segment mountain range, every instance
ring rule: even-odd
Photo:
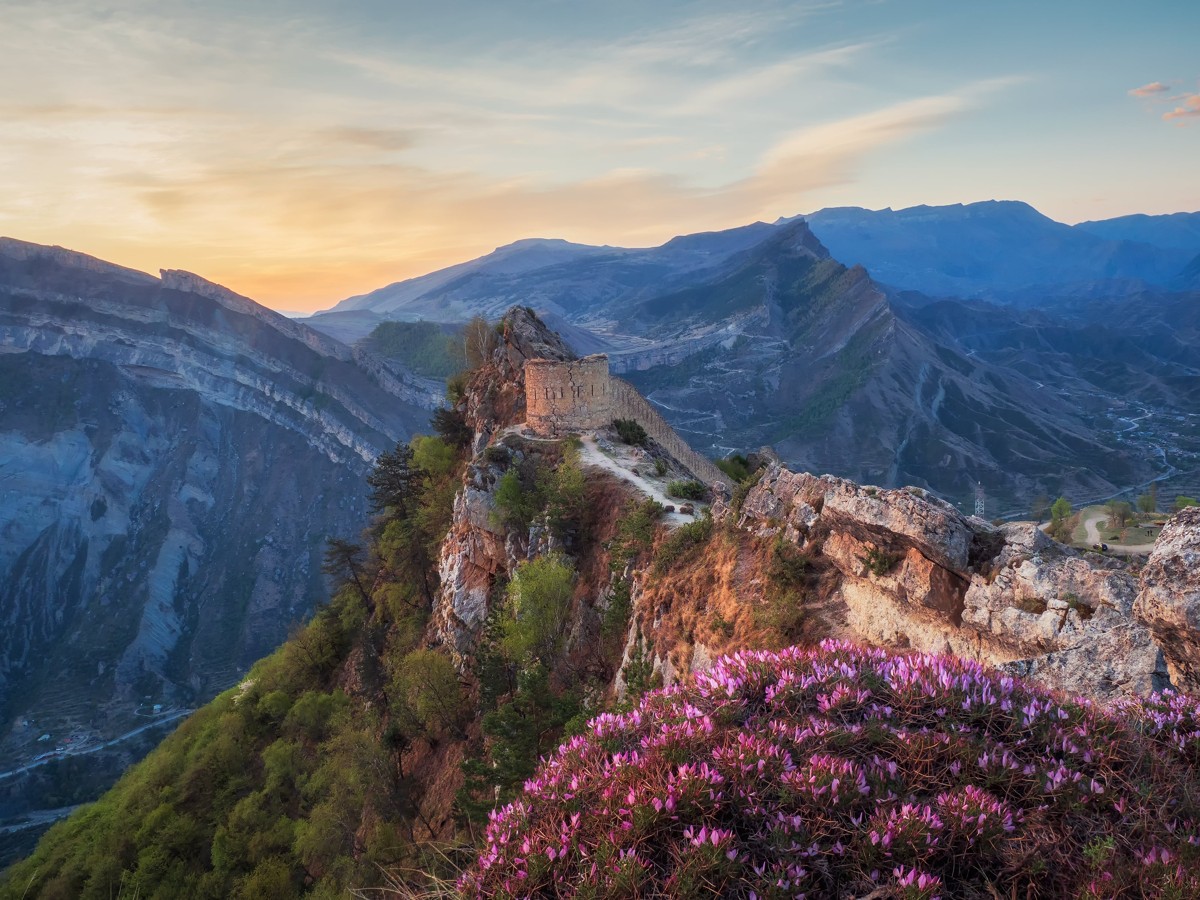
[[[1193,304],[1187,289],[1200,250],[1200,213],[1063,225],[1016,201],[900,210],[829,209],[796,219],[676,238],[657,248],[628,249],[539,240],[519,241],[473,261],[344,301],[308,323],[347,339],[360,338],[384,319],[459,321],[473,315],[493,317],[513,302],[531,305],[580,352],[608,352],[614,370],[626,373],[690,441],[712,455],[771,443],[791,465],[890,486],[911,482],[961,502],[981,483],[1005,512],[1019,512],[1039,493],[1102,498],[1191,467],[1192,435],[1173,442],[1159,439],[1183,409],[1196,369],[1186,346],[1157,337]],[[1031,335],[1046,327],[1075,335],[1034,360],[970,341],[918,309],[941,298],[940,316],[974,303],[984,332]],[[1131,309],[1156,311],[1157,327],[1144,320],[1138,360],[1103,362],[1108,347],[1132,340],[1121,320]],[[1147,376],[1158,381],[1146,398],[1154,403],[1148,428],[1129,431],[1124,420]]]
[[[1200,549],[1200,508],[1185,509],[1167,524],[1149,555],[1137,561],[1059,545],[1030,521],[995,526],[912,487],[890,490],[789,470],[766,454],[741,461],[744,478],[707,487],[690,482],[686,448],[640,402],[627,405],[643,432],[602,422],[587,426],[592,393],[559,407],[580,432],[556,436],[530,372],[582,373],[567,346],[527,307],[507,312],[441,420],[460,424],[416,443],[412,457],[383,460],[372,482],[388,494],[367,532],[371,552],[343,567],[333,601],[233,687],[196,712],[102,798],[49,831],[29,857],[0,874],[0,898],[104,900],[114,895],[177,898],[628,896],[760,896],[801,879],[807,896],[902,896],[903,860],[942,873],[945,896],[1080,896],[1097,883],[1097,860],[1115,877],[1102,883],[1115,896],[1195,897],[1195,696],[1153,692],[1200,688],[1200,576],[1188,562]],[[876,290],[862,273],[833,263],[803,226],[781,232],[779,280],[844,281],[870,312]],[[835,323],[781,302],[780,317],[822,340],[839,340]],[[767,851],[795,854],[771,870],[760,862]],[[700,506],[660,503],[684,489]],[[505,881],[475,889],[500,863]],[[1169,864],[1152,870],[1145,846]],[[864,864],[837,871],[851,853]],[[1029,864],[1055,852],[1054,867]],[[730,876],[728,863],[753,861]]]
[[[1088,502],[1140,490],[1157,479],[1164,495],[1200,493],[1200,297],[1200,248],[1195,241],[1197,213],[1061,225],[1016,202],[899,211],[825,210],[808,217],[676,238],[655,249],[595,247],[552,240],[521,240],[479,259],[346,300],[333,310],[296,323],[195,275],[170,270],[151,276],[60,249],[0,239],[0,684],[0,760],[16,764],[78,740],[96,752],[0,779],[0,820],[86,800],[145,749],[130,739],[114,762],[98,744],[178,715],[230,684],[327,597],[320,559],[327,536],[355,534],[366,516],[364,476],[378,455],[422,428],[443,394],[438,344],[471,315],[496,318],[512,304],[531,307],[579,354],[602,352],[694,447],[713,456],[771,445],[790,466],[892,488],[910,484],[968,507],[982,485],[990,514],[1024,515],[1038,494]],[[380,332],[381,323],[422,321],[446,325],[421,327],[427,367],[386,351],[415,337]]]
[[[327,536],[354,536],[366,515],[364,477],[378,455],[423,427],[438,398],[426,383],[192,274],[168,270],[157,278],[68,251],[2,239],[0,254],[0,773],[42,752],[90,746],[97,753],[77,759],[69,785],[58,783],[49,802],[35,784],[44,770],[0,781],[0,820],[32,810],[44,801],[67,807],[96,788],[84,771],[89,761],[103,769],[101,743],[195,706],[231,684],[329,596],[321,561]]]

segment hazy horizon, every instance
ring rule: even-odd
[[[1191,42],[1200,20],[1194,4],[1042,4],[1027,2],[972,8],[945,2],[758,3],[736,14],[717,2],[579,6],[555,0],[448,8],[361,2],[332,10],[314,2],[192,5],[123,0],[100,11],[85,3],[4,7],[7,22],[0,67],[23,90],[4,101],[0,148],[7,208],[0,212],[0,234],[70,248],[136,269],[185,268],[275,308],[311,312],[348,297],[479,256],[516,240],[540,236],[593,244],[652,247],[680,234],[718,230],[832,206],[904,207],[1012,198],[1062,222],[1200,210],[1200,183],[1188,177],[1200,144],[1200,76]]]

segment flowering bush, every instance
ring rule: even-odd
[[[493,813],[479,860],[458,884],[463,895],[487,897],[705,897],[770,898],[871,896],[930,900],[935,897],[1200,897],[1200,703],[1177,693],[1120,702],[1108,713],[1084,701],[1067,702],[967,661],[826,642],[820,648],[738,653],[720,660],[692,686],[650,693],[631,713],[601,716],[544,762],[517,801]]]

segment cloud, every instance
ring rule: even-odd
[[[794,6],[745,15],[725,13],[615,34],[538,41],[521,35],[463,46],[455,55],[415,42],[365,41],[301,18],[281,30],[272,19],[132,15],[108,19],[88,14],[83,0],[71,8],[45,5],[42,19],[20,23],[37,36],[0,52],[0,75],[38,88],[0,103],[0,230],[29,240],[66,245],[140,269],[188,268],[263,301],[293,309],[323,307],[345,296],[479,255],[522,236],[551,236],[592,243],[655,245],[673,236],[794,214],[814,191],[858,179],[868,157],[979,105],[987,84],[865,106],[851,75],[881,40],[833,45],[776,39],[780,29],[795,28]]]
[[[1167,92],[1170,90],[1169,85],[1156,81],[1128,91],[1129,95],[1140,97],[1148,97]]]
[[[1163,114],[1162,118],[1167,121],[1200,117],[1200,94],[1188,94],[1173,99],[1180,101],[1181,105],[1177,106],[1172,110]]]

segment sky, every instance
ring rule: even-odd
[[[508,0],[497,2],[138,0],[0,3],[0,235],[74,249],[141,270],[185,268],[280,310],[308,311],[535,236],[623,246],[651,246],[678,234],[719,229],[837,206],[879,208],[998,199],[1024,200],[1060,222],[1200,210],[1200,2],[881,0],[782,2]]]

